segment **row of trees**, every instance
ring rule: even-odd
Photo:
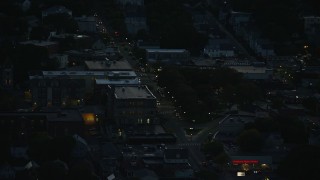
[[[183,48],[187,49],[194,55],[199,55],[201,51],[207,42],[208,37],[207,39],[206,35],[198,33],[193,26],[191,15],[187,12],[183,6],[183,1],[157,0],[146,0],[145,2],[147,13],[147,21],[150,28],[150,31],[153,37],[160,41],[161,47],[166,48]]]
[[[236,10],[241,11],[252,12],[257,25],[262,30],[264,34],[268,36],[270,39],[278,41],[284,41],[291,40],[293,36],[292,35],[296,33],[301,34],[303,31],[303,23],[299,16],[299,9],[297,1],[287,0],[283,0],[279,1],[275,0],[245,0],[245,2],[242,0],[231,0],[232,7]]]
[[[264,134],[279,132],[281,134],[284,143],[295,144],[307,144],[309,135],[308,127],[300,120],[295,117],[289,116],[283,116],[281,115],[275,118],[261,118],[257,119],[252,123],[247,123],[244,130],[237,137],[236,141],[239,146],[241,151],[246,152],[260,152],[265,145],[273,145],[264,143],[271,143],[267,142],[263,135]]]
[[[158,81],[160,86],[168,88],[167,89],[175,99],[178,106],[182,106],[183,111],[190,113],[188,119],[208,119],[208,113],[221,110],[235,103],[243,105],[250,104],[256,100],[260,99],[262,96],[262,90],[253,83],[242,78],[242,75],[233,70],[228,68],[224,68],[212,70],[182,69],[170,68],[166,68],[160,72]]]

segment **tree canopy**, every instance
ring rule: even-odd
[[[254,129],[250,129],[248,130],[244,130],[237,138],[237,142],[240,147],[241,150],[245,152],[258,152],[261,150],[263,143],[263,139],[261,134],[258,130]]]
[[[294,149],[290,152],[287,156],[280,164],[278,170],[280,174],[281,175],[288,179],[293,180],[307,179],[314,180],[320,179],[320,173],[319,175],[320,167],[319,163],[320,159],[320,147],[316,146],[306,145],[305,146],[301,146]]]
[[[146,0],[145,2],[147,11],[147,21],[150,28],[150,33],[159,38],[160,43],[161,47],[166,48],[183,48],[187,49],[192,53],[190,54],[199,55],[201,51],[207,42],[208,37],[207,39],[206,35],[198,33],[194,27],[193,27],[191,15],[185,10],[181,1],[159,0],[154,0],[150,1]]]

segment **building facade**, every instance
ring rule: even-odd
[[[107,97],[108,97],[107,104],[107,114],[109,114],[111,119],[113,119],[118,125],[122,125],[126,126],[126,125],[149,124],[158,124],[157,113],[156,97],[150,91],[147,86],[143,86],[137,85],[139,86],[114,86],[116,87],[109,86]]]
[[[82,17],[78,17],[74,18],[78,25],[79,29],[80,32],[95,33],[97,32],[96,20],[95,17],[91,16],[90,17],[84,16]]]
[[[146,49],[146,58],[148,62],[153,63],[160,62],[158,63],[173,64],[184,64],[188,62],[190,58],[190,53],[185,49]]]

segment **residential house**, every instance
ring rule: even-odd
[[[303,16],[304,22],[304,32],[306,35],[308,39],[311,44],[318,47],[320,43],[320,36],[318,32],[320,31],[320,17],[316,16],[305,16],[304,18]]]
[[[199,33],[200,32],[206,33],[209,29],[209,18],[210,20],[209,16],[206,11],[200,11],[200,10],[198,11],[196,10],[191,12],[192,17],[193,25]]]
[[[252,14],[251,13],[243,12],[239,12],[231,11],[230,16],[229,23],[232,27],[236,34],[239,34],[241,27],[242,27],[250,22]]]
[[[264,43],[262,42],[261,44],[257,44],[255,49],[257,54],[260,56],[265,57],[276,56],[276,55],[273,45],[270,43]]]
[[[304,18],[303,16],[304,22],[304,28],[305,34],[309,35],[311,34],[315,34],[319,32],[320,28],[320,17],[316,16],[305,16]]]
[[[145,13],[140,11],[135,11],[137,12],[129,12],[125,13],[125,22],[127,29],[128,33],[132,35],[137,34],[140,30],[144,30],[146,31],[148,30],[148,26],[147,25]]]
[[[60,69],[63,69],[67,67],[68,65],[68,55],[66,54],[60,54],[56,53],[58,54],[53,54],[49,56],[49,58],[51,61],[55,61],[58,65],[59,70]]]
[[[1,165],[0,168],[0,179],[7,180],[15,180],[16,174],[15,170],[9,165],[8,165],[4,164],[6,165]]]
[[[97,31],[97,27],[96,18],[93,16],[83,16],[81,17],[76,17],[74,18],[77,23],[79,28],[79,32],[96,33]]]
[[[262,57],[266,58],[274,56],[276,56],[275,51],[273,45],[269,40],[261,38],[259,34],[252,34],[254,35],[250,36],[249,43],[250,48],[258,55]]]
[[[226,37],[225,33],[221,31],[220,27],[216,24],[215,25],[211,25],[209,31],[209,35],[210,39],[225,39]]]
[[[225,57],[234,57],[235,55],[235,50],[236,50],[232,43],[227,39],[210,39],[207,45],[204,49],[204,54],[205,54],[212,58]]]
[[[5,66],[1,67],[0,65],[0,74],[1,72],[0,76],[1,80],[0,86],[4,88],[12,88],[14,86],[13,77],[13,67],[9,66]]]
[[[93,43],[92,48],[94,50],[101,50],[106,49],[106,46],[104,42],[100,39],[99,39]]]
[[[30,0],[14,0],[16,1],[15,4],[17,6],[24,12],[28,11],[30,8],[31,4]]]
[[[72,16],[72,11],[63,6],[53,6],[51,7],[46,9],[42,11],[42,19],[43,19],[48,16],[51,15],[62,14],[66,14],[70,16],[71,18]]]
[[[89,154],[89,150],[90,152],[89,146],[85,139],[84,139],[80,136],[77,134],[75,134],[72,136],[75,142],[75,145],[71,154],[74,157],[72,158],[78,159],[82,159],[88,156]]]

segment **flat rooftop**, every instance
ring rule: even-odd
[[[74,19],[77,21],[87,21],[85,22],[89,21],[94,22],[96,21],[96,18],[93,16],[83,16],[81,17],[75,17]]]
[[[213,60],[207,59],[203,60],[194,60],[193,63],[197,66],[206,66],[211,67],[209,66],[213,66],[217,63]]]
[[[269,71],[273,69],[271,69],[266,67],[262,67],[246,66],[229,66],[229,68],[235,69],[237,71],[241,73],[266,73],[266,71]]]
[[[65,33],[63,34],[55,34],[51,36],[54,38],[62,38],[73,37],[75,39],[89,38],[89,36],[82,34],[71,34]]]
[[[140,84],[140,80],[137,78],[133,78],[135,79],[96,79],[95,81],[97,85],[136,85]]]
[[[147,87],[148,86],[124,86],[122,87],[118,86],[120,87],[115,87],[115,97],[118,99],[156,99],[156,98]]]
[[[112,78],[136,78],[137,76],[135,72],[133,71],[42,71],[42,73],[37,75],[33,75],[29,76],[29,79],[47,78],[51,77],[68,76],[96,76]]]
[[[56,45],[59,43],[52,41],[41,41],[35,40],[32,40],[28,41],[20,42],[20,44],[24,45],[28,45],[43,46],[47,46]]]
[[[149,53],[161,52],[159,53],[180,53],[187,52],[187,50],[185,49],[147,49],[145,50]]]
[[[117,61],[85,61],[86,66],[88,70],[132,70],[132,68],[128,61],[124,60],[121,60]]]

